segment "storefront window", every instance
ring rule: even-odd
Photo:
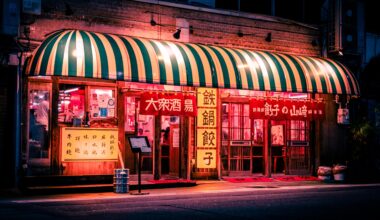
[[[58,111],[59,115],[58,118],[58,122],[63,123],[71,123],[75,126],[81,126],[82,121],[84,120],[85,114],[85,91],[84,86],[69,85],[62,84],[60,87],[58,103]]]
[[[154,116],[152,115],[139,115],[138,120],[138,136],[147,136],[151,146],[152,147],[154,143]]]
[[[230,107],[230,116],[231,136],[231,140],[250,140],[251,138],[251,129],[250,125],[251,121],[249,117],[249,105],[247,104],[242,105],[240,104],[231,104]]]
[[[49,91],[45,90],[30,90],[29,97],[29,158],[49,158],[49,134],[50,126],[49,128],[50,116],[50,109],[49,105],[50,95]]]
[[[155,136],[154,127],[154,116],[152,115],[142,115],[138,114],[137,121],[137,135],[140,136],[145,136],[147,137],[151,147],[153,148],[154,146],[154,134]],[[153,152],[148,152],[150,153],[144,153],[142,157],[142,172],[149,173],[153,172],[153,156],[152,158]],[[128,106],[131,108],[135,106],[135,110],[129,109],[131,110],[126,109],[126,111],[130,111],[131,112],[127,113],[132,118],[132,112],[136,111],[139,112],[139,102],[138,102],[134,104],[130,103]],[[137,100],[135,98],[131,97],[130,101],[135,100]],[[134,119],[135,118],[133,118],[132,120],[131,118],[131,124]],[[131,126],[128,127],[131,129]]]
[[[90,96],[89,100],[90,110],[90,117],[94,119],[98,118],[102,118],[115,117],[116,115],[116,107],[115,90],[111,89],[100,89],[96,88],[98,89],[90,89]]]
[[[309,137],[308,138],[309,134],[308,130],[309,128],[308,123],[307,121],[295,120],[291,120],[290,123],[290,139],[293,141],[308,141]]]
[[[134,97],[125,97],[125,102],[124,100],[125,106],[125,124],[124,122],[125,132],[135,133],[135,127],[136,119],[135,121],[136,113],[136,98]]]
[[[262,145],[264,140],[263,137],[264,137],[263,130],[263,119],[256,119],[254,120],[253,131],[253,144],[258,145]]]
[[[229,126],[228,115],[229,105],[225,103],[223,103],[222,106],[222,140],[228,140],[229,138]]]

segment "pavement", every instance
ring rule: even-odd
[[[19,203],[28,202],[28,203],[48,201],[68,201],[72,200],[105,199],[126,198],[130,198],[142,196],[150,197],[161,196],[182,196],[200,194],[217,194],[227,192],[247,192],[268,190],[272,191],[288,189],[288,190],[307,189],[337,188],[356,187],[380,187],[380,183],[362,184],[351,184],[343,182],[325,181],[283,181],[261,182],[244,182],[234,183],[222,180],[197,180],[193,186],[169,188],[165,187],[150,189],[146,187],[141,190],[146,195],[134,195],[139,191],[134,187],[127,193],[114,193],[113,191],[95,192],[82,192],[58,194],[35,194],[31,195],[20,193],[20,191],[12,189],[4,190],[0,191],[0,200],[12,200]]]

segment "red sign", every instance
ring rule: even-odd
[[[183,116],[197,116],[197,109],[196,96],[191,94],[186,94],[184,95],[183,96],[183,110],[182,112]]]
[[[323,118],[325,113],[325,106],[323,102],[305,101],[276,100],[260,100],[252,99],[250,103],[250,118],[263,118],[279,120],[289,119],[294,120],[309,120]]]
[[[196,116],[197,112],[196,101],[195,95],[188,94],[184,95],[181,93],[176,94],[170,93],[145,93],[141,96],[140,105],[140,114],[145,115],[162,115],[181,116],[179,115],[188,116]]]

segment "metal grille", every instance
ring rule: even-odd
[[[308,146],[292,146],[287,148],[288,168],[288,174],[293,175],[309,175],[310,173],[310,147]]]
[[[297,141],[302,144],[298,146],[289,145],[287,148],[287,154],[288,174],[293,175],[306,175],[310,174],[310,147],[309,143],[310,137],[309,139],[310,134],[309,132],[310,124],[308,121],[296,120],[289,120],[288,123],[288,140],[293,141]]]

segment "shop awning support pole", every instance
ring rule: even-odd
[[[270,176],[271,178],[271,120],[265,119],[265,125],[263,126],[266,126],[266,136],[264,146],[264,152],[265,170],[265,176],[269,178]]]
[[[14,133],[15,143],[15,156],[14,181],[16,187],[18,187],[20,183],[19,181],[20,179],[20,168],[21,148],[21,131],[22,127],[21,118],[21,112],[22,106],[21,102],[22,98],[21,99],[22,91],[21,92],[22,84],[22,80],[21,76],[22,72],[21,70],[22,60],[23,53],[21,52],[18,57],[19,61],[16,78],[15,107],[15,113],[14,117],[15,121]]]
[[[155,145],[154,154],[154,180],[159,180],[161,177],[161,148],[160,144],[161,136],[161,116],[159,115],[157,116],[155,116],[155,137],[154,141]]]

